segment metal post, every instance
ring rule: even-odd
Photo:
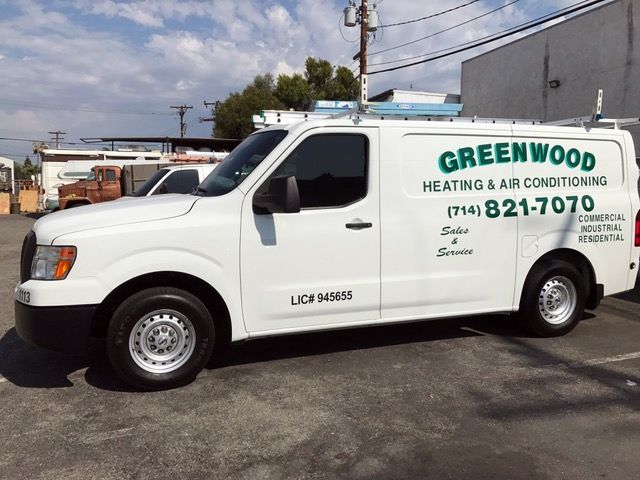
[[[361,28],[360,39],[360,89],[359,106],[361,110],[364,108],[368,101],[367,88],[367,54],[368,32],[368,0],[361,0],[360,15],[360,24]]]
[[[186,132],[186,124],[184,121],[184,117],[187,110],[193,108],[193,105],[189,106],[185,105],[180,105],[178,106],[170,106],[170,108],[179,110],[178,111],[178,112],[180,119],[180,136],[181,138],[185,136]]]

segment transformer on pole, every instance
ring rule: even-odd
[[[344,25],[348,27],[354,27],[358,22],[360,25],[360,50],[355,58],[359,58],[360,64],[360,71],[359,75],[360,85],[360,93],[358,102],[361,110],[368,104],[367,56],[368,34],[377,30],[379,26],[379,18],[376,5],[370,10],[368,6],[368,0],[361,0],[361,4],[359,8],[355,6],[354,0],[350,0],[349,5],[343,10],[344,18]]]

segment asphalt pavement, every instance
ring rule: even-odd
[[[34,220],[20,215],[0,216],[0,478],[13,479],[351,479],[472,479],[639,478],[640,472],[640,289],[608,299],[564,338],[540,339],[529,336],[507,316],[487,316],[258,340],[233,347],[226,365],[206,368],[192,384],[177,390],[153,393],[134,392],[116,378],[106,363],[61,356],[27,345],[17,336],[13,324],[13,289],[18,279],[21,242]]]

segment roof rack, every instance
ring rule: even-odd
[[[307,120],[334,119],[347,117],[351,118],[374,119],[385,119],[408,120],[458,123],[485,124],[514,124],[535,125],[543,123],[540,120],[530,119],[492,118],[468,117],[417,114],[414,112],[396,112],[380,113],[373,111],[359,112],[355,110],[347,110],[335,113],[274,110],[264,110],[258,115],[253,116],[254,127],[258,129],[273,125],[284,125]]]
[[[548,122],[544,122],[543,125],[556,126],[570,126],[585,127],[591,124],[593,124],[599,128],[606,128],[619,129],[621,128],[640,124],[640,118],[637,117],[612,119],[607,118],[590,116],[584,116],[582,117],[577,117]]]
[[[603,100],[603,89],[598,89],[595,103],[591,116],[584,116],[571,118],[548,122],[544,122],[544,125],[559,126],[569,126],[586,127],[593,124],[599,128],[612,128],[617,130],[621,128],[640,124],[640,118],[635,117],[629,118],[621,118],[617,119],[613,118],[605,118],[602,112]]]
[[[415,116],[403,115],[400,113],[382,114],[366,112],[364,113],[356,113],[352,115],[357,118],[385,119],[404,120],[411,120],[433,122],[463,123],[478,124],[513,124],[538,125],[542,123],[540,120],[534,119],[499,118],[468,117],[448,116],[420,115]]]

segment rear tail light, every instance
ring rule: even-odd
[[[639,210],[636,216],[635,225],[635,240],[634,244],[636,247],[640,247],[640,210]]]

